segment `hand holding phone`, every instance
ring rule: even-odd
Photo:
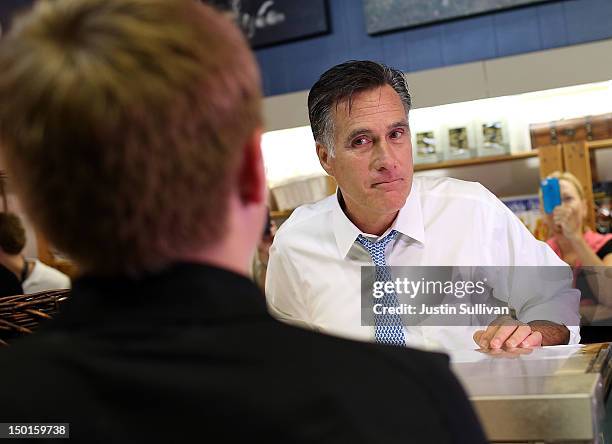
[[[542,180],[541,181],[542,198],[544,210],[546,214],[551,214],[556,206],[561,205],[561,196],[559,182],[558,178],[547,178]]]

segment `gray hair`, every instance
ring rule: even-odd
[[[332,109],[343,101],[348,100],[348,105],[350,110],[353,94],[358,92],[387,85],[391,86],[398,94],[407,113],[411,107],[411,99],[405,77],[401,71],[373,61],[359,61],[351,60],[335,66],[326,71],[313,86],[309,92],[308,101],[309,120],[315,141],[325,146],[330,156],[334,157],[334,130]]]

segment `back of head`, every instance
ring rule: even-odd
[[[17,255],[21,253],[26,243],[26,236],[24,227],[20,219],[16,214],[10,213],[0,213],[0,249],[5,253],[9,255]]]
[[[373,61],[356,61],[352,60],[335,66],[326,71],[313,86],[309,92],[308,101],[309,118],[315,141],[324,145],[333,155],[333,113],[338,104],[347,101],[350,110],[353,95],[358,92],[387,85],[391,86],[398,94],[403,103],[407,114],[411,107],[411,99],[405,78],[401,71]]]
[[[234,187],[243,144],[261,124],[259,74],[253,57],[238,28],[211,8],[192,0],[41,0],[30,14],[18,19],[0,45],[0,141],[3,155],[32,221],[44,231],[55,246],[70,255],[82,268],[108,274],[139,273],[156,269],[181,258],[188,250],[209,245],[221,237],[229,194]]]

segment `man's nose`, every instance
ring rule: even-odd
[[[397,159],[393,148],[386,139],[382,139],[376,143],[374,147],[372,161],[372,165],[373,169],[379,171],[387,169],[387,170],[391,170],[395,168],[397,164]]]

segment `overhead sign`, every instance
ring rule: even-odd
[[[329,32],[326,0],[318,0],[298,1],[294,0],[202,0],[231,14],[236,22],[241,28],[251,44],[255,48],[295,40],[322,34]]]
[[[33,0],[0,0],[0,36],[9,28],[13,15],[19,11],[26,10],[33,4]]]
[[[286,0],[201,0],[231,14],[250,42],[250,45],[255,48],[285,42],[328,33],[329,29],[327,5],[326,0],[310,0],[306,1]],[[28,8],[33,4],[34,0],[0,0],[0,35],[8,28],[15,13]]]
[[[437,22],[500,10],[535,3],[540,3],[546,0],[413,0],[363,0],[367,31],[370,35]]]

